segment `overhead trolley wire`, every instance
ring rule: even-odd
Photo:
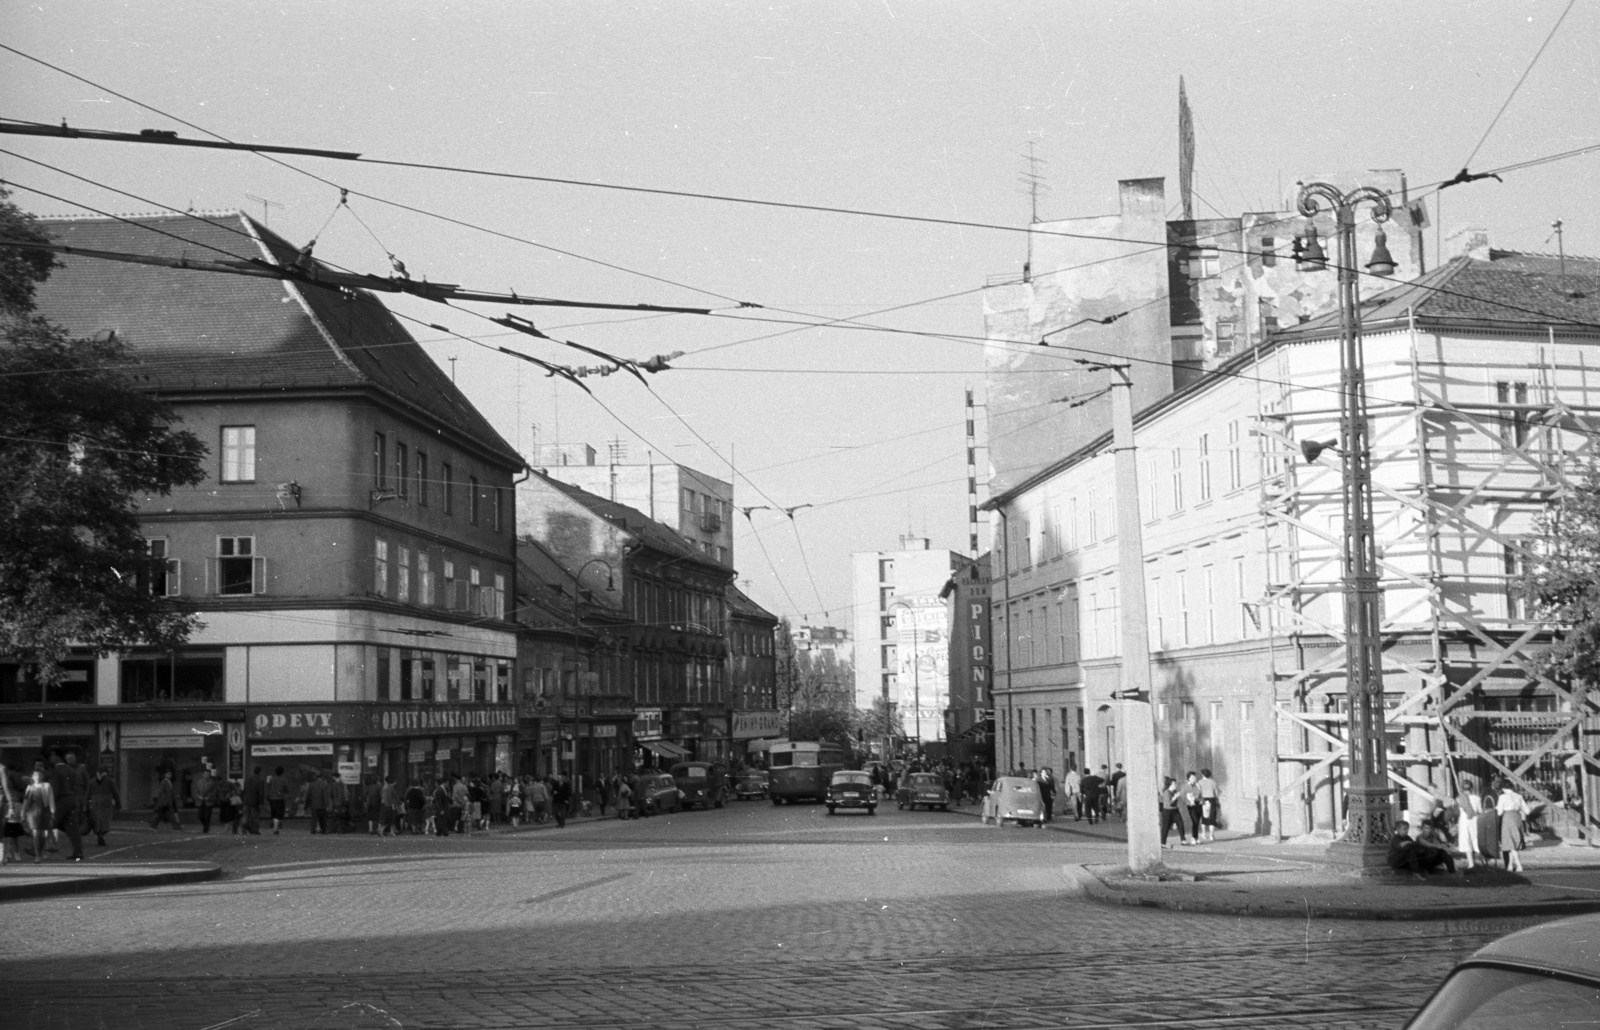
[[[1555,22],[1541,45],[1535,53],[1478,141],[1461,166],[1464,175],[1472,162],[1527,79],[1568,15],[1576,4],[1576,0],[1570,0]]]

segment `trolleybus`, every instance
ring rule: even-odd
[[[774,805],[805,799],[825,801],[832,774],[845,766],[845,752],[836,744],[798,741],[777,741],[769,747],[769,778],[768,791]]]

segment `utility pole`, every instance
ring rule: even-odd
[[[1132,381],[1127,364],[1108,364],[1079,361],[1092,371],[1110,371],[1116,378],[1111,387],[1120,605],[1121,657],[1121,688],[1112,694],[1119,704],[1118,720],[1122,727],[1127,784],[1127,853],[1129,870],[1146,873],[1162,865],[1157,797],[1159,789],[1153,714],[1154,690],[1150,671],[1141,512],[1133,421]]]

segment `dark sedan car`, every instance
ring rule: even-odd
[[[642,815],[651,815],[666,812],[682,812],[681,796],[674,777],[664,772],[647,772],[639,774],[636,803]]]
[[[874,815],[877,803],[876,790],[870,773],[858,770],[842,770],[834,773],[827,789],[826,804],[829,815],[834,814],[837,808],[864,808],[868,815]]]
[[[676,764],[672,767],[671,772],[679,791],[681,805],[686,809],[698,805],[705,808],[724,808],[727,796],[726,775],[723,766],[707,762],[690,761]]]
[[[902,781],[896,793],[897,808],[914,810],[919,806],[924,806],[929,809],[936,807],[947,811],[950,799],[942,779],[937,773],[910,773]]]
[[[744,769],[737,774],[734,783],[734,791],[735,797],[741,800],[751,798],[765,798],[768,794],[769,775],[765,770],[757,769]]]

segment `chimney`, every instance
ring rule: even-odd
[[[1467,225],[1455,229],[1445,236],[1442,259],[1447,261],[1463,255],[1475,260],[1482,261],[1490,260],[1490,241],[1487,227]]]

